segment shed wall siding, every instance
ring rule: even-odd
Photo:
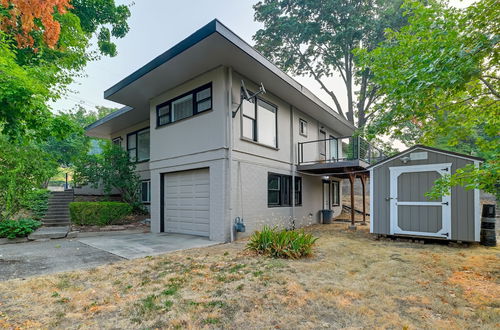
[[[411,152],[427,151],[428,155],[428,159],[422,160],[412,160],[405,164],[401,161],[399,157],[373,169],[374,177],[373,202],[374,203],[373,218],[373,233],[382,234],[390,234],[390,208],[389,201],[385,199],[390,197],[390,177],[389,168],[396,166],[410,166],[441,163],[452,163],[452,175],[458,169],[474,162],[451,155],[442,154],[424,149],[416,149]],[[460,186],[456,186],[452,188],[451,201],[451,240],[475,241],[474,213],[474,190],[466,190]],[[411,182],[412,186],[418,184],[415,182]],[[419,187],[414,187],[415,191],[418,191]]]

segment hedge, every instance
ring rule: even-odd
[[[129,204],[120,202],[72,202],[70,205],[70,214],[72,223],[79,225],[93,225],[102,226],[121,223],[121,220],[132,212],[132,208]]]

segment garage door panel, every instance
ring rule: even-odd
[[[191,234],[205,236],[209,236],[210,200],[209,169],[202,169],[182,172],[171,173],[165,174],[165,228],[167,232],[171,232]]]

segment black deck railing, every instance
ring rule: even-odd
[[[298,142],[298,165],[321,163],[338,162],[346,161],[361,160],[369,164],[373,164],[387,157],[380,149],[373,146],[365,140],[356,136],[350,136],[302,142]]]

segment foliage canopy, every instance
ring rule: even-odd
[[[369,68],[359,67],[353,50],[360,47],[369,51],[385,38],[383,29],[390,28],[397,29],[407,23],[400,8],[401,0],[314,0],[310,1],[292,0],[264,0],[255,4],[255,20],[264,23],[264,28],[257,31],[254,37],[257,49],[277,64],[281,69],[296,75],[311,75],[332,99],[338,112],[354,124],[356,115],[359,127],[363,126],[368,118],[366,114],[380,95],[378,88],[372,81],[372,74]],[[347,94],[347,109],[341,106],[338,92],[327,85],[326,79],[334,75],[339,73],[345,85]],[[355,91],[355,85],[359,85],[359,90]]]
[[[357,53],[363,66],[373,71],[373,79],[384,96],[372,111],[374,118],[364,132],[370,137],[383,134],[402,140],[407,144],[420,143],[484,157],[487,161],[479,168],[471,166],[459,171],[455,175],[439,181],[434,193],[438,194],[445,193],[450,185],[462,184],[469,188],[478,187],[499,196],[500,168],[499,162],[500,152],[500,80],[499,53],[500,27],[498,21],[500,14],[500,2],[493,0],[481,0],[464,9],[450,7],[440,0],[425,1],[407,0],[404,5],[409,24],[398,31],[386,30],[387,39],[376,48],[370,51],[358,49]]]

